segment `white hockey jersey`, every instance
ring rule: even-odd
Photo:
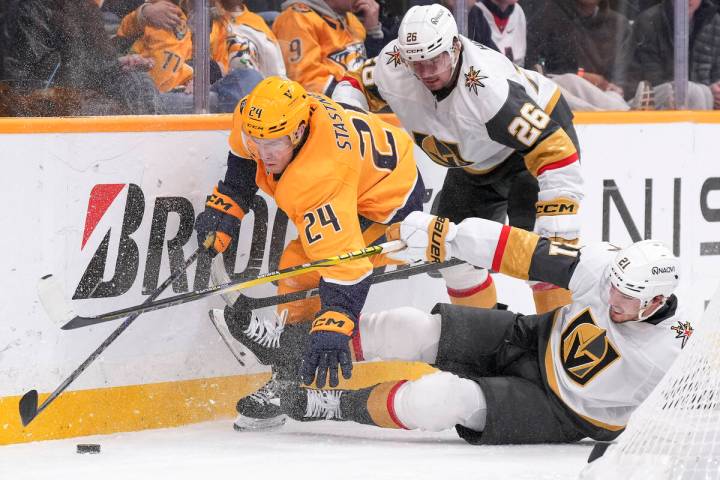
[[[606,430],[617,431],[624,428],[630,415],[647,397],[668,369],[692,333],[690,322],[684,321],[677,309],[677,298],[673,295],[662,308],[647,320],[616,323],[609,317],[609,267],[619,248],[607,243],[599,243],[577,248],[552,242],[535,234],[485,219],[466,219],[458,225],[458,233],[451,243],[453,255],[474,265],[487,268],[518,278],[549,282],[569,289],[572,293],[572,303],[547,314],[547,322],[538,333],[539,362],[548,386],[565,405],[589,423]]]
[[[389,43],[376,58],[372,71],[367,64],[362,73],[362,87],[371,101],[375,91],[395,112],[405,129],[411,132],[415,142],[435,162],[449,168],[460,167],[473,174],[489,174],[515,152],[521,155],[528,170],[539,179],[539,201],[551,201],[558,198],[568,198],[579,203],[583,197],[578,151],[562,125],[571,125],[572,114],[565,103],[559,109],[560,91],[552,81],[534,72],[516,66],[501,54],[461,36],[463,48],[457,82],[448,95],[439,101],[403,63],[396,40]]]
[[[286,77],[285,65],[281,50],[276,38],[260,17],[245,9],[242,13],[226,13],[228,60],[228,69],[249,67],[257,70],[265,76],[277,76]]]
[[[582,247],[578,263],[568,285],[572,293],[573,303],[558,310],[553,321],[549,346],[546,351],[545,368],[549,386],[569,407],[592,423],[610,430],[624,428],[631,413],[647,398],[679,353],[686,340],[676,334],[689,331],[678,311],[670,312],[657,325],[650,321],[615,323],[610,319],[608,305],[610,285],[609,268],[618,248],[606,243]]]
[[[512,12],[507,19],[507,23],[502,31],[498,26],[493,14],[483,2],[477,2],[477,6],[481,11],[491,30],[491,37],[493,41],[503,54],[507,57],[514,63],[522,67],[524,64],[527,48],[527,29],[526,18],[523,10],[518,3],[515,4]]]

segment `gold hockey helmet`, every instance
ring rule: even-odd
[[[300,141],[304,128],[300,127],[306,125],[310,116],[310,99],[305,89],[297,82],[273,76],[264,79],[256,85],[249,95],[242,99],[235,117],[235,124],[239,119],[242,132],[247,135],[259,139],[275,139],[287,135],[294,146]]]

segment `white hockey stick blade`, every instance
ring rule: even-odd
[[[46,313],[52,322],[59,326],[65,324],[77,315],[67,301],[65,300],[62,286],[55,276],[49,274],[42,277],[37,285],[37,289],[38,297]]]
[[[209,312],[209,319],[232,354],[234,356],[241,366],[245,366],[245,364],[241,357],[245,356],[244,347],[233,337],[228,328],[224,319],[224,313],[222,309],[214,309]]]

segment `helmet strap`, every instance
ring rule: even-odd
[[[659,310],[665,305],[667,299],[664,296],[662,302],[655,309],[650,312],[648,310],[652,301],[652,298],[648,300],[641,301],[641,308],[638,314],[638,321],[642,321],[646,320]]]

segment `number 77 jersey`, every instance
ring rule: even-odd
[[[256,186],[274,198],[277,204],[296,226],[303,251],[308,260],[316,260],[365,247],[373,238],[364,239],[359,217],[381,224],[385,224],[403,219],[410,211],[422,209],[424,186],[416,166],[413,151],[413,143],[407,132],[383,121],[373,114],[343,106],[321,94],[310,94],[311,113],[306,136],[296,148],[295,156],[281,175],[268,174],[261,160],[257,160],[255,179]],[[358,283],[370,275],[373,267],[367,258],[334,266],[322,271],[321,276],[327,282],[350,286]],[[241,135],[239,125],[235,125],[230,136],[231,153],[245,160],[246,168],[255,168]],[[365,299],[364,293],[358,295],[359,304],[344,306],[347,310],[359,312]]]

